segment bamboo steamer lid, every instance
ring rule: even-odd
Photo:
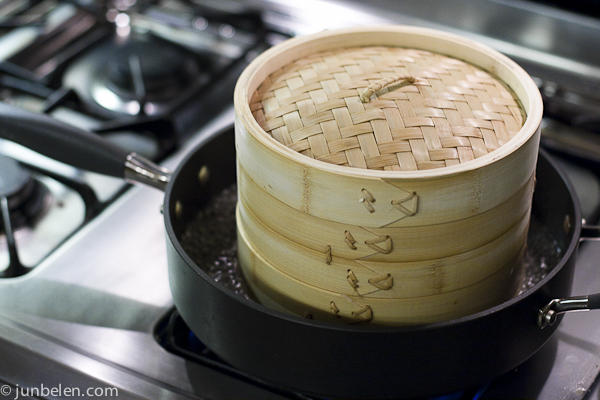
[[[274,72],[261,84],[252,98],[250,106],[261,127],[277,141],[307,156],[321,161],[358,168],[392,171],[411,171],[440,168],[467,162],[492,152],[509,141],[521,128],[524,120],[518,99],[506,85],[474,65],[440,54],[409,48],[368,46],[338,49],[319,53],[291,63]]]
[[[236,112],[236,137],[239,162],[257,183],[280,201],[301,212],[332,221],[379,228],[395,222],[406,226],[429,225],[467,218],[494,208],[509,198],[532,177],[536,165],[542,107],[541,95],[531,78],[515,63],[486,46],[447,33],[419,28],[390,26],[355,28],[323,32],[289,40],[265,52],[251,63],[238,80],[234,97]],[[292,93],[288,85],[301,79],[301,71],[292,72],[284,87],[273,88],[272,95],[260,90],[284,75],[288,66],[311,61],[314,55],[341,48],[368,48],[377,52],[390,48],[407,48],[415,55],[444,56],[447,64],[455,66],[443,73],[432,67],[418,74],[415,66],[386,66],[387,71],[374,76],[366,66],[355,83],[352,79],[335,94],[341,98],[317,98],[327,92],[322,85],[335,79],[313,82],[309,76],[302,89]],[[308,157],[297,150],[322,158],[324,133],[310,134],[312,129],[334,128],[337,126],[341,140],[365,145],[345,152],[356,153],[360,151],[374,168],[350,168]],[[272,121],[292,120],[285,112],[298,107],[291,115],[305,116],[319,122],[311,127],[295,129],[294,120],[289,127],[269,124],[266,117],[272,110],[264,105],[276,100],[279,91],[292,95],[270,116]],[[371,83],[386,78],[386,74],[414,78],[414,82],[398,81],[387,94],[374,91],[370,103],[362,103],[359,97]],[[344,108],[363,107],[355,119],[321,120],[325,114],[338,114],[343,100]],[[285,130],[298,141],[283,144],[266,132],[268,128]],[[480,87],[506,88],[495,100],[486,98]],[[409,97],[417,102],[410,112],[398,107],[388,109],[386,105],[410,102]],[[439,164],[441,156],[448,153],[464,155],[444,162],[444,167],[428,169]],[[451,77],[470,65],[475,68],[471,78]],[[412,159],[416,161],[384,166],[381,160]],[[454,79],[455,85],[450,80],[443,91],[435,91],[445,79]],[[302,147],[312,141],[322,143],[309,150]],[[314,110],[305,111],[303,105],[314,102]],[[453,150],[448,147],[452,143],[462,145]],[[460,119],[463,126],[450,122]],[[361,133],[361,129],[370,129],[374,132]],[[431,161],[416,162],[427,156]],[[393,99],[395,95],[408,99]],[[401,58],[397,64],[408,62]]]

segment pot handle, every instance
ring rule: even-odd
[[[100,136],[64,123],[44,114],[36,113],[0,102],[0,137],[19,144],[46,156],[74,167],[97,173],[126,179],[131,182],[140,182],[164,190],[170,179],[169,171],[134,153],[128,151],[106,140]]]
[[[572,297],[560,299],[554,299],[538,310],[537,321],[537,326],[542,329],[549,325],[554,324],[559,314],[572,311],[583,311],[587,310],[600,309],[600,293],[589,295]],[[600,226],[582,225],[580,242],[590,240],[596,240],[600,239]]]

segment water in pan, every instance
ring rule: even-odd
[[[236,185],[232,185],[213,198],[207,206],[198,212],[194,219],[190,221],[189,225],[181,237],[181,244],[186,253],[213,278],[227,288],[238,294],[247,298],[252,298],[251,292],[246,285],[242,272],[238,267],[237,252],[236,221],[235,212],[237,200],[237,192]]]
[[[252,299],[252,295],[245,282],[241,270],[238,266],[235,211],[237,199],[236,186],[232,185],[217,196],[191,220],[181,239],[181,244],[186,253],[213,278],[227,288],[242,296]],[[517,289],[519,294],[535,286],[560,260],[562,256],[560,248],[556,244],[547,228],[532,215],[530,226],[527,249],[523,258],[521,267],[522,275],[521,282]]]
[[[533,287],[545,277],[549,271],[560,262],[562,255],[561,249],[551,235],[547,227],[542,224],[533,213],[531,218],[527,244],[527,249],[522,260],[522,265],[523,271],[521,283],[518,294],[519,294]]]

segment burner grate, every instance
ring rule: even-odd
[[[173,309],[159,321],[155,329],[154,335],[159,344],[168,351],[172,353],[225,374],[239,380],[267,390],[285,398],[295,400],[317,400],[317,398],[307,396],[278,387],[273,386],[236,369],[224,361],[204,345],[194,334],[185,323],[176,309]]]
[[[176,309],[172,309],[160,320],[155,329],[154,336],[158,343],[167,351],[231,376],[237,379],[254,385],[294,400],[319,400],[315,397],[308,396],[270,385],[236,369],[224,361],[201,342],[189,328]],[[482,398],[489,385],[485,385],[479,388],[449,394],[422,400],[477,400]]]
[[[21,276],[31,271],[69,237],[101,212],[109,202],[99,200],[93,188],[87,183],[76,176],[70,177],[39,167],[19,162],[8,157],[0,156],[0,182],[7,185],[0,185],[0,277],[5,278]]]

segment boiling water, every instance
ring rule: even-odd
[[[522,260],[522,275],[521,284],[518,293],[519,294],[533,287],[539,282],[559,263],[562,258],[562,251],[546,227],[536,217],[533,213],[530,221],[530,225],[527,242],[527,249]]]
[[[188,255],[210,276],[225,287],[242,296],[252,299],[252,295],[246,284],[237,259],[236,219],[235,214],[237,197],[236,186],[232,185],[217,196],[191,221],[181,238],[181,245]],[[549,231],[534,216],[531,218],[527,249],[522,260],[521,269],[522,279],[517,291],[519,294],[535,286],[560,260],[562,256],[561,251],[553,239]]]
[[[208,205],[197,214],[195,218],[191,220],[180,240],[183,248],[190,258],[210,276],[225,287],[242,296],[252,299],[252,294],[245,282],[241,269],[238,265],[237,252],[237,233],[235,212],[237,199],[236,185],[232,185],[213,198]]]

